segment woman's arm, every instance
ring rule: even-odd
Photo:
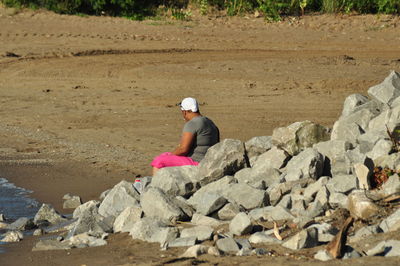
[[[172,154],[180,156],[185,156],[189,152],[193,142],[194,138],[194,134],[190,132],[183,132],[180,143],[176,149],[172,152]]]

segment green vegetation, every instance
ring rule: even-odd
[[[280,20],[282,16],[291,15],[303,15],[306,13],[318,12],[327,13],[358,13],[363,14],[367,13],[378,14],[400,14],[400,0],[0,0],[5,5],[10,7],[45,8],[63,14],[84,14],[99,15],[122,16],[131,19],[142,19],[148,16],[157,16],[159,8],[169,10],[172,18],[179,20],[188,20],[191,14],[187,6],[198,8],[200,14],[205,15],[214,10],[225,11],[228,16],[242,15],[251,12],[259,11],[267,19],[273,21]]]

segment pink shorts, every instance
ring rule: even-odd
[[[173,155],[173,154],[169,152],[165,152],[155,157],[151,164],[151,166],[158,168],[169,167],[191,165],[197,166],[199,163],[195,161],[191,158],[190,157]]]

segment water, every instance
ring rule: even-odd
[[[26,189],[18,187],[11,183],[5,178],[0,178],[0,214],[4,214],[7,219],[13,221],[19,218],[24,217],[33,218],[35,214],[36,214],[40,207],[40,203],[34,199],[29,196],[33,192]]]

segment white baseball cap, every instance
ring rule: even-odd
[[[196,99],[191,97],[187,97],[181,101],[180,106],[181,110],[186,111],[198,112],[199,110],[198,103]]]

